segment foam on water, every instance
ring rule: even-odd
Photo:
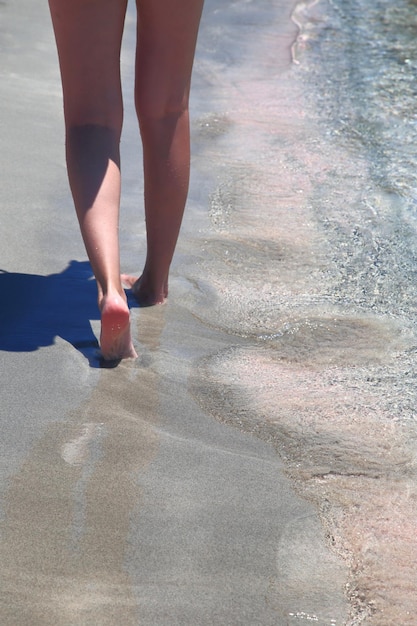
[[[233,20],[238,6],[242,11],[238,34],[245,16],[251,18],[244,54],[230,63],[220,62],[204,37],[195,79],[217,95],[197,104],[195,163],[210,201],[195,223],[191,255],[182,259],[186,281],[176,283],[186,306],[205,323],[247,340],[200,362],[191,385],[200,403],[216,417],[274,443],[302,494],[318,505],[330,544],[350,565],[348,591],[351,607],[350,624],[416,624],[417,600],[413,591],[417,545],[414,532],[417,516],[415,389],[417,377],[416,355],[417,249],[414,161],[416,138],[415,68],[417,60],[415,4],[402,0],[393,6],[380,2],[323,0],[319,3],[299,4],[291,15],[280,13],[277,3],[235,3],[221,12],[223,21]],[[285,21],[301,28],[295,48],[288,39],[287,64],[274,65],[273,46]],[[191,191],[191,201],[200,202],[202,189]]]

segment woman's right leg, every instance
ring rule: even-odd
[[[143,273],[139,279],[124,276],[124,282],[132,287],[135,296],[141,305],[150,305],[164,302],[168,293],[168,275],[180,228],[188,191],[190,160],[190,148],[188,104],[192,69],[199,24],[204,0],[137,0],[138,16],[135,100],[143,144],[147,243],[147,255]]]
[[[69,181],[84,242],[97,281],[99,306],[101,313],[101,352],[105,359],[116,359],[136,356],[131,340],[128,308],[120,280],[118,227],[120,196],[120,165],[119,146],[123,115],[120,79],[120,51],[126,8],[126,0],[49,0],[59,57],[63,89],[66,132],[66,150]]]

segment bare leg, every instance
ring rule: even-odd
[[[135,357],[136,353],[131,341],[129,312],[120,279],[120,269],[118,231],[120,196],[120,163],[119,146],[123,115],[123,109],[120,80],[120,50],[127,0],[49,0],[60,62],[64,99],[67,165],[70,185],[84,242],[98,284],[98,302],[101,313],[101,349],[104,359],[115,359]]]
[[[168,294],[168,275],[181,224],[188,191],[190,158],[190,146],[188,105],[192,67],[198,30],[204,0],[137,0],[138,12],[138,26],[135,98],[144,152],[145,208],[147,235],[147,255],[144,270],[139,279],[125,275],[121,277],[125,284],[132,287],[135,296],[141,305],[163,304]]]

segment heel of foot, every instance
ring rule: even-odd
[[[130,329],[130,315],[129,310],[126,304],[120,297],[104,299],[101,309],[101,333],[100,342],[102,357],[106,360],[116,360],[128,358],[136,358],[137,354],[133,346]]]

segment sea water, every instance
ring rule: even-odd
[[[417,224],[415,162],[417,147],[417,5],[412,1],[324,0],[308,3],[243,0],[225,3],[207,2],[195,68],[193,104],[193,166],[196,173],[184,228],[187,238],[180,244],[172,283],[177,295],[199,321],[237,337],[234,345],[198,362],[190,385],[201,406],[219,419],[274,443],[300,493],[317,505],[330,546],[347,562],[350,573],[346,591],[351,609],[349,624],[405,625],[417,623],[416,575],[417,549],[416,406]]]

